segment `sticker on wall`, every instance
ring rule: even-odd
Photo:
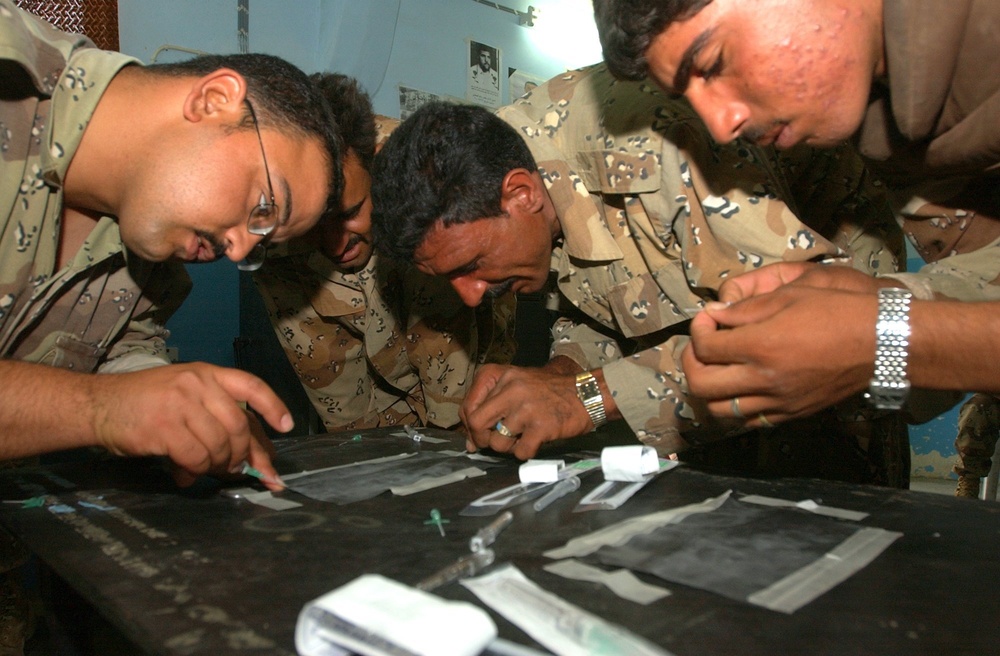
[[[471,102],[493,108],[499,107],[501,103],[500,71],[501,67],[501,52],[499,48],[469,40],[469,53],[466,94],[466,98]]]

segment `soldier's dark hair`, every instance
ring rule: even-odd
[[[605,61],[610,72],[618,78],[628,80],[639,80],[648,76],[649,68],[645,54],[654,38],[672,23],[692,18],[713,0],[593,0],[594,13]]]
[[[365,170],[370,172],[374,158],[377,139],[374,111],[369,95],[359,86],[356,79],[339,73],[316,73],[311,76],[311,80],[317,85],[333,112],[337,126],[337,134],[342,151],[353,150]]]
[[[415,252],[438,220],[447,226],[501,216],[501,186],[506,173],[518,167],[534,172],[537,167],[526,143],[513,128],[483,107],[436,102],[424,105],[395,130],[375,158],[371,195],[373,204],[372,223],[375,248],[387,257],[411,262]]]
[[[245,79],[247,86],[247,99],[252,103],[260,128],[273,128],[285,134],[307,139],[319,139],[324,146],[332,173],[327,199],[325,215],[338,209],[343,184],[340,148],[335,120],[326,101],[318,88],[302,70],[278,57],[257,53],[224,55],[202,55],[181,62],[149,65],[141,69],[144,73],[174,77],[203,76],[223,68],[232,69]],[[253,119],[248,108],[238,125],[238,129],[253,129]]]

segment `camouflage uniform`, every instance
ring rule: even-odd
[[[953,0],[945,12],[938,0],[911,0],[883,3],[884,47],[889,76],[874,85],[866,114],[856,138],[859,149],[874,174],[887,183],[908,237],[928,264],[918,272],[896,275],[919,298],[948,298],[973,301],[1000,300],[1000,219],[1000,122],[997,118],[1000,100],[1000,4],[993,0]]]
[[[277,336],[327,430],[342,430],[415,423],[448,427],[459,423],[458,411],[479,362],[509,362],[513,355],[513,298],[509,295],[494,304],[487,303],[477,309],[466,308],[445,280],[432,278],[374,254],[366,267],[354,274],[339,271],[331,260],[311,247],[296,251],[293,245],[285,257],[271,258],[254,276]]]
[[[979,497],[979,479],[988,475],[991,469],[993,457],[997,442],[1000,437],[1000,399],[994,396],[985,394],[974,394],[961,408],[958,421],[958,432],[955,442],[955,447],[958,454],[958,461],[953,470],[960,478],[956,493],[959,496]]]
[[[118,71],[136,60],[97,49],[84,37],[63,33],[6,0],[0,0],[0,51],[5,62],[0,103],[0,155],[4,163],[0,179],[0,206],[8,213],[0,235],[0,357],[50,365],[83,372],[132,370],[167,363],[164,342],[166,319],[186,295],[191,283],[180,265],[147,263],[124,250],[114,218],[103,216],[68,266],[56,272],[62,204],[62,180],[81,140],[86,125],[107,85]],[[4,603],[0,603],[0,647],[16,653],[23,638],[24,618],[18,615],[9,578],[0,584]],[[18,565],[17,546],[0,549],[0,573]]]
[[[815,151],[803,148],[785,152],[745,145],[717,146],[686,102],[668,98],[650,84],[614,81],[602,64],[559,76],[497,113],[522,134],[534,154],[565,235],[553,253],[552,262],[561,296],[572,305],[555,324],[552,356],[566,356],[588,369],[601,368],[619,409],[639,439],[666,455],[699,444],[688,457],[711,469],[742,475],[787,475],[816,477],[907,487],[910,455],[906,424],[898,413],[878,414],[857,398],[804,420],[718,442],[732,429],[710,418],[698,400],[689,396],[678,359],[686,342],[687,321],[727,278],[778,260],[821,260],[848,264],[869,274],[895,272],[903,255],[902,236],[883,197],[851,150]]]
[[[310,399],[329,431],[416,423],[449,427],[459,423],[458,410],[479,363],[487,362],[509,363],[514,354],[514,299],[511,294],[473,309],[465,307],[447,281],[430,277],[374,254],[362,270],[347,274],[305,240],[294,240],[286,246],[273,247],[265,266],[253,274],[279,340]],[[378,142],[383,143],[399,121],[377,115]]]
[[[190,280],[179,263],[148,263],[127,252],[120,239],[117,223],[113,217],[102,217],[72,261],[60,271],[55,271],[62,206],[62,180],[81,140],[84,127],[108,84],[120,69],[136,61],[120,54],[97,50],[86,38],[62,33],[4,0],[0,0],[0,41],[6,56],[24,72],[23,78],[4,80],[5,93],[0,105],[0,153],[4,165],[0,183],[0,200],[8,212],[0,239],[0,357],[47,364],[83,372],[128,370],[166,362],[163,325],[171,312],[180,304],[190,288]]]

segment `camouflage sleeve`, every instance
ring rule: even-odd
[[[950,196],[954,191],[954,186],[942,184],[938,189],[927,188],[899,193],[908,200],[900,203],[899,220],[910,242],[927,264],[917,272],[892,276],[907,286],[917,297],[925,299],[938,298],[967,301],[1000,301],[1000,258],[995,257],[1000,244],[1000,208],[991,209],[992,216],[970,209],[955,208],[965,200],[961,194],[957,198],[946,201],[929,200],[940,195]]]
[[[584,370],[592,370],[603,367],[612,362],[621,358],[623,353],[616,339],[603,333],[586,323],[578,323],[566,316],[560,316],[554,323],[551,330],[553,341],[549,358],[566,357],[578,364]]]
[[[885,187],[873,177],[853,147],[844,144],[834,149],[819,149],[800,147],[779,153],[777,159],[778,170],[788,183],[789,204],[801,220],[850,255],[853,268],[868,274],[880,275],[897,272],[905,267],[906,256],[903,233],[893,214]]]
[[[696,399],[689,397],[685,380],[679,364],[681,352],[688,341],[687,336],[675,336],[658,345],[627,355],[620,341],[595,324],[582,319],[578,323],[565,315],[557,319],[552,329],[553,341],[550,357],[568,357],[585,370],[603,369],[606,382],[623,417],[640,440],[656,449],[664,457],[700,441],[703,433],[706,440],[719,439],[736,430],[736,426],[727,427],[713,419]]]
[[[476,308],[476,322],[478,333],[478,348],[476,356],[477,364],[489,363],[508,364],[513,361],[517,348],[515,333],[517,300],[515,294],[509,293],[497,299],[489,299]]]
[[[407,319],[406,344],[408,358],[419,376],[426,406],[428,422],[441,427],[451,427],[459,422],[458,412],[474,376],[479,343],[475,309],[466,307],[445,279],[430,277],[411,269],[407,276],[407,307],[409,314]]]

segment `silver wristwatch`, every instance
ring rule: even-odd
[[[606,415],[603,397],[597,379],[589,372],[585,372],[577,375],[575,384],[578,397],[583,404],[594,425],[595,429],[607,423]]]
[[[906,376],[909,339],[910,334],[909,313],[912,294],[908,290],[897,288],[881,288],[878,293],[878,316],[876,326],[876,347],[874,369],[874,376],[870,381],[866,399],[878,409],[897,410],[903,407],[909,395],[910,383]]]

